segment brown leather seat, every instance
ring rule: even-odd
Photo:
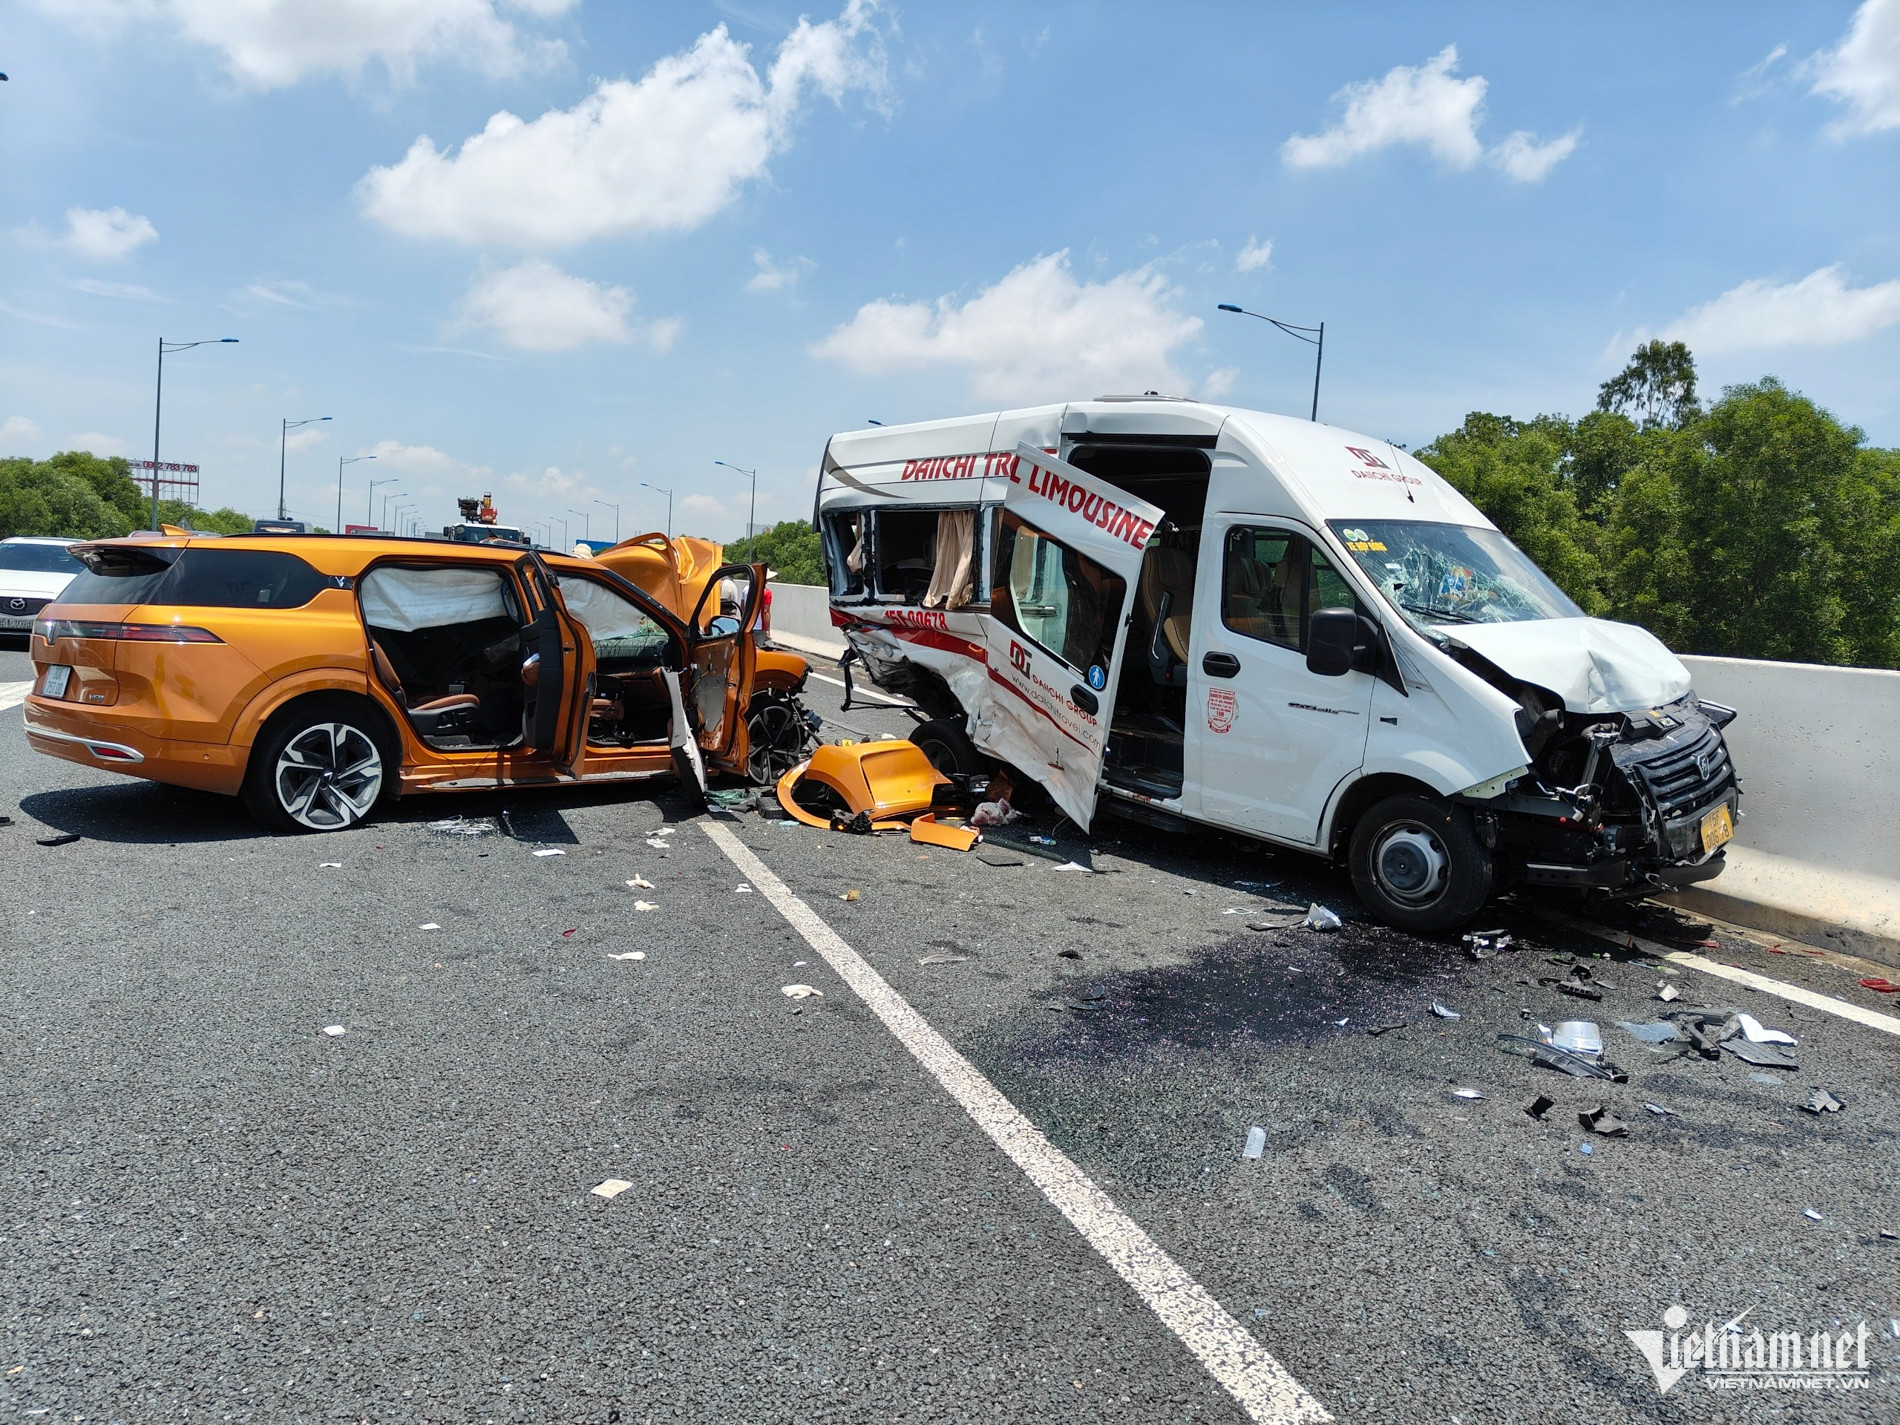
[[[1195,555],[1189,551],[1161,545],[1151,545],[1146,554],[1138,586],[1138,598],[1145,618],[1153,632],[1147,658],[1155,682],[1169,686],[1184,686],[1190,645],[1192,605],[1195,576]]]
[[[380,645],[372,641],[370,645],[373,663],[379,678],[409,715],[418,730],[426,735],[454,730],[473,725],[480,706],[480,698],[470,693],[451,694],[412,705],[389,657]]]

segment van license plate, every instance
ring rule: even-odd
[[[57,665],[47,669],[42,680],[40,696],[51,699],[63,699],[66,693],[72,672],[71,666]]]
[[[1705,853],[1712,852],[1733,838],[1734,831],[1729,806],[1725,803],[1713,809],[1702,818],[1700,825],[1700,839]]]

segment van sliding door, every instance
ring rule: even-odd
[[[1010,457],[1006,494],[991,561],[990,613],[983,618],[990,694],[973,707],[975,744],[1043,783],[1062,810],[1085,831],[1092,820],[1132,605],[1146,546],[1164,512],[1026,443]]]

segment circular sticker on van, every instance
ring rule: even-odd
[[[1106,683],[1106,671],[1100,664],[1090,666],[1087,673],[1087,679],[1090,687],[1099,691],[1104,688]]]

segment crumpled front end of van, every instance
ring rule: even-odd
[[[1712,879],[1724,868],[1723,847],[1734,833],[1742,787],[1721,731],[1737,713],[1688,693],[1663,706],[1629,713],[1579,715],[1560,705],[1541,705],[1535,688],[1519,685],[1519,729],[1532,760],[1530,772],[1496,797],[1468,800],[1482,836],[1495,848],[1502,881],[1644,895]]]

